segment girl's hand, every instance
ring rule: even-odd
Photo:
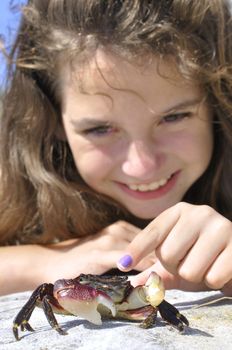
[[[120,257],[128,245],[137,235],[141,230],[137,227],[124,221],[119,221],[111,225],[94,235],[76,239],[72,239],[47,246],[47,248],[50,252],[46,266],[47,281],[48,280],[52,282],[59,278],[73,278],[82,273],[86,273],[101,274],[113,268],[116,268],[116,262]],[[151,265],[147,263],[142,265],[143,269]]]
[[[116,268],[116,262],[128,245],[136,236],[141,231],[137,227],[123,221],[119,221],[107,227],[103,230],[95,235],[81,238],[67,240],[56,244],[46,245],[42,245],[34,244],[0,247],[1,264],[0,265],[0,295],[27,290],[31,290],[45,282],[52,283],[56,280],[62,278],[73,278],[77,276],[81,273],[86,273],[101,274],[112,268]],[[149,264],[141,266],[143,270],[152,263],[147,263]]]
[[[149,268],[155,270],[162,277],[167,288],[178,288],[187,290],[220,289],[228,294],[232,294],[232,223],[209,206],[199,206],[181,202],[163,212],[155,219],[142,231],[137,235],[127,248],[125,256],[119,260],[118,267],[124,271],[128,271],[136,266],[145,257],[152,252],[156,255],[160,262]],[[149,271],[142,273],[135,278],[134,283],[140,283]]]

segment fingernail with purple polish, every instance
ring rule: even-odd
[[[127,268],[132,264],[132,260],[133,261],[131,256],[130,255],[126,255],[122,257],[118,262],[119,265],[123,268]]]

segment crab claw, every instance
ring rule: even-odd
[[[143,288],[144,291],[146,296],[146,300],[154,307],[158,306],[164,299],[165,293],[164,285],[163,284],[162,280],[159,275],[155,272],[151,272],[147,281],[146,282],[145,286]]]
[[[158,307],[158,309],[163,319],[165,320],[174,327],[178,329],[181,333],[184,329],[184,325],[185,325],[189,326],[189,322],[186,317],[179,312],[179,310],[169,303],[167,301],[163,300]]]
[[[72,314],[76,316],[82,317],[92,323],[98,325],[102,325],[101,315],[98,310],[99,305],[101,304],[111,312],[112,316],[116,316],[116,309],[114,304],[111,298],[107,294],[92,287],[87,285],[83,285],[76,282],[72,284],[69,280],[58,280],[54,285],[54,294],[58,301],[61,306],[66,310]]]

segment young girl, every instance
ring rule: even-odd
[[[166,287],[190,290],[221,289],[224,293],[232,295],[232,156],[232,26],[229,1],[223,0],[133,0],[58,0],[30,0],[23,10],[22,19],[16,40],[8,57],[9,73],[0,128],[1,147],[0,236],[0,294],[31,289],[44,282],[53,282],[59,278],[72,278],[81,273],[101,274],[117,267],[126,272],[133,270],[140,272],[134,279],[133,284],[143,283],[150,270],[156,270],[163,279]]]

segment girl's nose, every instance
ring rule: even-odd
[[[157,171],[161,165],[163,156],[161,154],[154,150],[154,145],[150,145],[146,144],[142,141],[137,141],[132,143],[131,143],[129,147],[125,158],[122,164],[122,169],[123,173],[129,176],[138,178],[142,180],[151,179],[151,176],[153,176],[155,171]]]

